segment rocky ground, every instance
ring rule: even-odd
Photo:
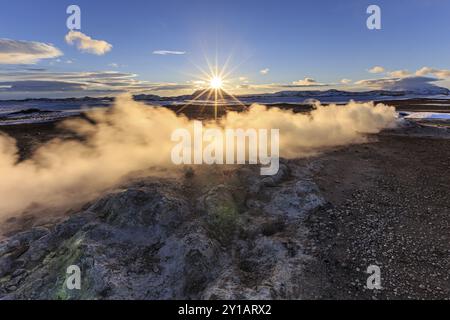
[[[370,143],[339,148],[308,159],[283,160],[278,174],[273,177],[262,177],[254,166],[186,168],[173,177],[138,179],[119,187],[70,214],[44,219],[30,216],[10,219],[2,223],[3,240],[0,244],[0,299],[250,299],[343,299],[450,298],[449,266],[450,200],[448,196],[450,176],[450,142],[447,130],[412,125],[402,129],[369,137]],[[74,264],[82,269],[82,290],[68,290],[65,285],[67,267]],[[367,266],[377,264],[381,268],[382,290],[366,290]],[[25,158],[32,148],[21,129],[19,140]],[[50,129],[38,141],[45,141],[54,131]]]
[[[246,167],[226,169],[208,168],[202,173],[187,168],[183,178],[173,179],[151,178],[134,181],[85,206],[83,210],[54,225],[37,226],[9,237],[0,246],[0,294],[3,298],[36,299],[98,298],[121,299],[136,299],[217,298],[230,299],[311,297],[318,288],[311,279],[303,279],[302,266],[312,258],[303,253],[303,244],[306,234],[302,222],[306,214],[324,203],[314,183],[309,180],[310,169],[283,163],[277,176],[266,178],[260,176],[257,168]],[[82,290],[68,290],[64,284],[67,266],[77,264],[83,271]],[[18,221],[13,220],[6,223],[14,224]]]
[[[318,159],[321,168],[314,176],[323,196],[328,200],[327,204],[309,216],[307,226],[312,235],[312,244],[318,247],[314,254],[326,267],[331,290],[326,293],[328,298],[361,299],[450,299],[450,196],[450,142],[447,131],[413,126],[405,129],[385,133],[376,137],[376,142],[362,145],[357,145],[327,153]],[[368,276],[365,272],[370,264],[378,265],[381,270],[382,290],[367,290],[365,286]]]

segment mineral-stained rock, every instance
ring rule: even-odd
[[[259,168],[236,167],[222,178],[200,185],[192,185],[192,179],[202,181],[202,177],[210,177],[207,169],[188,176],[182,175],[179,179],[147,178],[131,182],[106,194],[77,213],[50,227],[36,227],[9,237],[0,244],[0,299],[135,299],[232,298],[301,298],[302,265],[311,258],[302,252],[303,217],[322,203],[322,199],[306,170],[301,170],[296,164],[282,161],[278,175],[271,177],[259,176]],[[81,289],[68,290],[66,268],[75,264],[81,269]]]

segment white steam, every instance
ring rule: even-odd
[[[156,166],[170,166],[171,150],[175,143],[171,141],[171,134],[175,129],[192,127],[190,120],[165,108],[153,107],[134,101],[128,96],[120,96],[111,108],[88,111],[88,117],[94,121],[79,119],[65,121],[63,125],[82,138],[69,140],[55,139],[38,148],[29,159],[19,162],[18,152],[15,140],[5,135],[0,135],[0,217],[18,214],[35,206],[46,208],[68,206],[93,199],[106,190],[120,183],[130,174]],[[328,147],[364,141],[364,133],[376,133],[384,128],[393,126],[396,118],[395,108],[380,104],[352,102],[344,106],[317,106],[310,114],[296,114],[291,111],[257,105],[250,107],[248,111],[239,113],[231,112],[218,123],[213,122],[205,123],[206,127],[229,128],[280,129],[280,155],[286,157],[301,157]]]

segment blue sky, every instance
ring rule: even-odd
[[[56,1],[52,0],[28,1],[19,0],[11,1],[2,0],[0,14],[0,97],[101,94],[108,93],[107,85],[97,86],[95,90],[79,73],[98,72],[90,78],[109,79],[108,74],[118,73],[107,84],[113,84],[121,92],[123,85],[142,92],[169,95],[191,92],[202,83],[192,83],[201,74],[195,65],[207,70],[206,57],[213,63],[217,52],[220,67],[230,57],[229,67],[236,67],[227,83],[229,89],[238,93],[253,92],[267,92],[286,89],[344,88],[358,90],[376,88],[372,81],[368,87],[366,79],[384,79],[374,83],[382,89],[388,82],[383,80],[422,77],[425,84],[434,83],[448,87],[448,58],[450,54],[450,2],[435,0],[368,1],[362,0],[330,1],[267,0],[187,1],[172,0],[156,1]],[[113,46],[100,55],[77,48],[78,38],[70,45],[65,38],[68,32],[66,25],[66,9],[71,3],[81,7],[81,34]],[[369,30],[366,26],[367,8],[371,3],[381,7],[381,30]],[[38,59],[34,61],[12,60],[11,50],[18,50],[16,44],[5,40],[21,41],[19,54],[38,51]],[[70,86],[61,91],[53,82],[70,82]],[[59,54],[48,48],[36,48],[36,42],[51,45]],[[184,54],[153,54],[157,50],[177,51]],[[48,89],[36,84],[39,79],[47,79]],[[382,67],[383,72],[373,73],[367,71],[376,66]],[[31,86],[27,82],[17,86],[16,81],[34,81]]]

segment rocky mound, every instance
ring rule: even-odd
[[[315,285],[305,280],[301,270],[312,258],[303,252],[306,231],[303,222],[308,213],[322,205],[324,201],[310,177],[310,168],[291,162],[281,163],[279,173],[272,177],[260,177],[258,167],[216,167],[188,169],[182,178],[147,178],[134,181],[85,206],[82,210],[51,226],[38,226],[9,237],[0,243],[0,299],[253,299],[308,298],[315,293]],[[81,270],[81,290],[69,290],[66,286],[66,268],[71,265],[78,265]]]

